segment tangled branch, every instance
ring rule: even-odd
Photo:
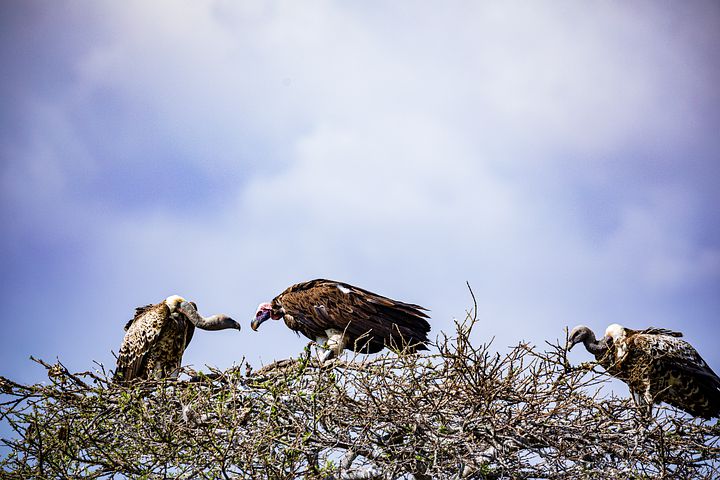
[[[509,478],[720,478],[720,427],[661,407],[648,424],[628,399],[600,395],[607,377],[591,368],[570,368],[563,346],[548,343],[544,350],[522,343],[503,354],[493,353],[488,345],[473,346],[469,333],[477,318],[469,314],[465,322],[457,323],[454,336],[441,336],[435,354],[413,355],[388,354],[318,365],[307,348],[299,359],[284,360],[254,371],[249,367],[201,373],[186,371],[182,380],[145,381],[128,386],[115,385],[102,366],[94,371],[71,373],[61,363],[43,364],[51,381],[48,385],[23,385],[0,376],[0,420],[13,428],[14,437],[1,440],[7,454],[0,462],[4,476],[12,478],[279,478],[387,479],[406,478],[492,479]]]

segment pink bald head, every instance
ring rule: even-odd
[[[260,304],[257,309],[255,317],[251,323],[251,327],[254,331],[265,321],[270,318],[276,320],[281,317],[278,315],[274,315],[272,311],[272,304],[268,302]]]

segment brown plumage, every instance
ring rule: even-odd
[[[653,327],[642,330],[634,330],[614,324],[607,328],[604,339],[598,343],[605,352],[599,362],[614,376],[622,380],[627,384],[636,403],[649,417],[654,403],[666,402],[695,416],[710,418],[720,416],[720,379],[690,344],[682,339],[682,333]]]
[[[316,279],[291,286],[268,303],[261,304],[251,325],[254,331],[269,318],[277,320],[283,319],[288,328],[318,342],[326,342],[329,349],[325,360],[341,353],[344,348],[363,353],[375,353],[386,347],[412,352],[427,349],[426,343],[430,328],[424,308],[418,305],[400,302],[345,283],[322,279]]]
[[[228,328],[240,329],[240,325],[225,315],[215,315],[206,319],[198,314],[194,303],[185,301],[182,297],[174,295],[157,304],[137,308],[133,319],[128,322],[125,327],[126,332],[118,354],[115,381],[125,382],[137,379],[161,378],[173,375],[180,368],[183,353],[193,337],[195,326],[207,330],[216,330]]]

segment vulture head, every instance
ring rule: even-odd
[[[584,343],[586,339],[595,339],[594,333],[588,326],[582,325],[578,325],[572,329],[569,335],[568,340],[566,347],[569,352],[573,347],[579,343]]]
[[[173,295],[164,301],[170,310],[171,315],[182,315],[189,320],[192,324],[201,329],[206,330],[241,329],[240,324],[225,314],[216,314],[209,317],[204,317],[197,312],[197,305],[193,302],[189,302],[177,295]]]
[[[187,301],[184,298],[178,295],[173,295],[166,298],[164,302],[167,306],[172,314],[177,312],[178,308],[182,303]]]
[[[262,323],[269,319],[278,320],[282,318],[282,314],[278,312],[274,312],[272,304],[268,302],[266,302],[259,305],[256,312],[255,317],[251,323],[252,330],[256,331]]]
[[[604,354],[608,347],[608,339],[604,338],[601,340],[597,340],[593,331],[587,326],[583,325],[575,326],[570,333],[566,347],[569,352],[577,343],[583,343],[588,351],[596,355],[600,354]]]
[[[627,335],[624,327],[618,324],[612,324],[607,327],[605,334],[605,338],[609,341],[611,340],[617,342],[625,339]]]

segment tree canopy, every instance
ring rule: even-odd
[[[644,420],[630,399],[607,393],[608,376],[592,364],[571,367],[562,342],[548,343],[542,348],[521,343],[504,353],[494,352],[489,344],[473,345],[470,334],[477,321],[469,317],[452,336],[441,336],[431,354],[398,355],[392,352],[319,364],[308,347],[297,359],[282,360],[254,371],[246,362],[228,370],[184,371],[179,380],[142,381],[129,385],[115,385],[101,364],[91,371],[72,373],[61,364],[35,360],[48,370],[48,384],[23,385],[0,376],[0,420],[10,426],[15,434],[1,440],[6,453],[0,462],[3,474],[10,478],[320,478],[325,479],[466,478],[489,479],[512,478],[718,478],[720,474],[720,427],[665,407],[657,408],[652,419]]]

